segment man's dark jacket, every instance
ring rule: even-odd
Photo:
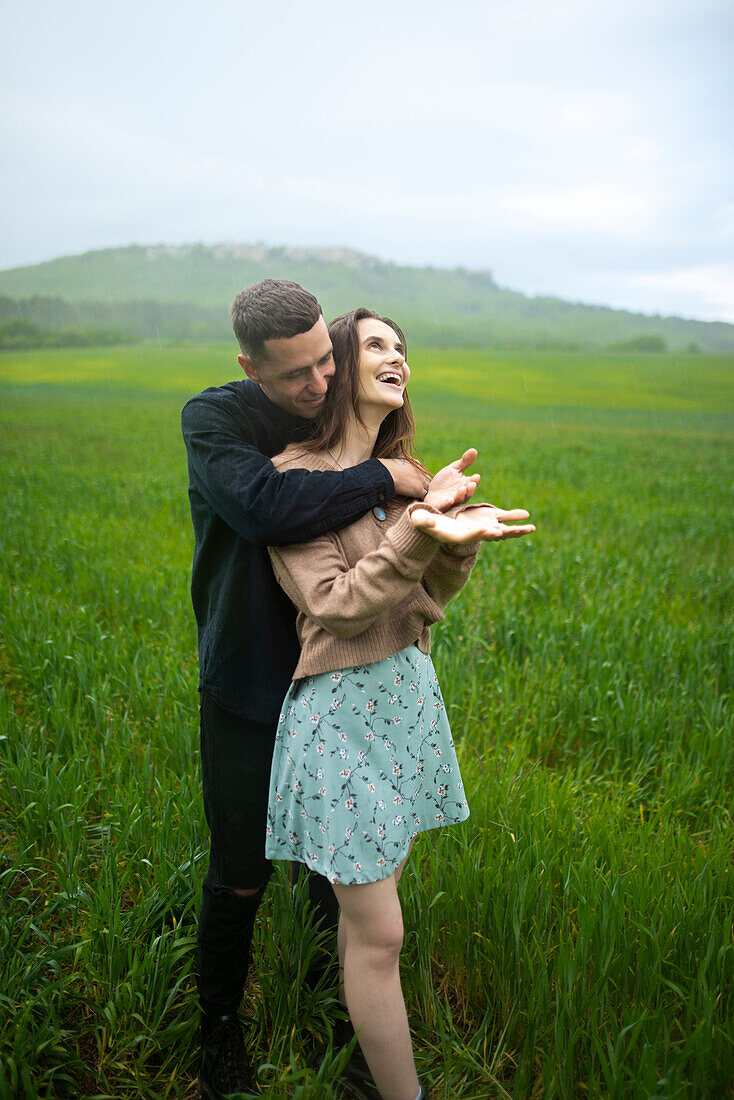
[[[207,390],[189,400],[182,411],[182,429],[188,455],[189,494],[195,538],[191,594],[198,627],[200,686],[225,710],[258,722],[274,724],[298,659],[295,610],[274,579],[266,546],[302,542],[351,523],[375,505],[396,495],[391,477],[381,462],[371,460],[345,471],[311,472],[302,469],[278,473],[268,459],[313,430],[313,422],[286,413],[273,404],[251,380],[242,380]]]

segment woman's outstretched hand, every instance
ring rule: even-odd
[[[413,525],[440,542],[456,545],[479,541],[491,541],[517,538],[535,531],[535,525],[529,524],[514,526],[504,526],[508,522],[513,524],[529,518],[529,512],[519,509],[506,511],[487,504],[473,506],[471,504],[454,515],[437,514],[418,507],[413,510],[411,517]]]
[[[480,474],[466,476],[464,472],[477,458],[477,449],[471,448],[464,452],[462,456],[454,462],[440,470],[430,481],[424,502],[442,512],[452,507],[465,503],[473,494],[480,480]]]

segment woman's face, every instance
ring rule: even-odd
[[[369,407],[382,412],[383,417],[392,410],[402,407],[404,400],[404,391],[410,376],[410,370],[405,359],[405,349],[397,333],[383,321],[367,318],[359,321],[357,325],[360,347],[360,383],[358,400],[361,414]]]

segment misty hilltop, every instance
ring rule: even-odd
[[[267,277],[287,278],[300,282],[317,295],[328,319],[358,305],[365,305],[396,318],[413,344],[494,347],[513,345],[567,349],[605,348],[634,341],[672,350],[734,351],[734,324],[647,315],[571,302],[551,297],[532,297],[498,286],[490,271],[401,266],[346,248],[271,248],[259,244],[181,245],[137,246],[100,250],[0,272],[0,320],[21,319],[40,326],[99,325],[136,337],[193,340],[232,339],[228,308],[233,298],[243,287]]]

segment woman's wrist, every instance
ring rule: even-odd
[[[429,487],[429,489],[425,496],[421,502],[424,506],[430,510],[440,513],[444,511],[443,505],[445,501],[445,494],[432,493]]]

